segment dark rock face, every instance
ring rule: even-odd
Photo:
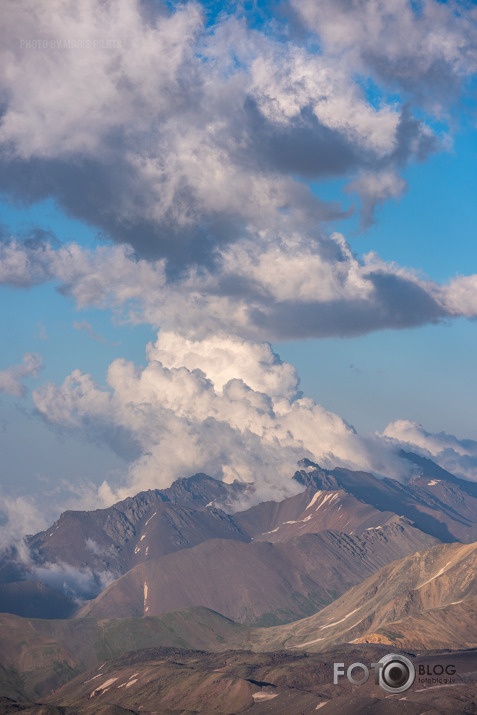
[[[152,527],[161,522],[161,545],[156,545],[155,551],[165,553],[199,543],[206,538],[235,538],[241,541],[248,538],[229,516],[219,509],[209,509],[204,513],[208,504],[228,502],[244,488],[240,485],[227,485],[203,474],[198,474],[186,479],[179,479],[166,490],[149,490],[127,498],[111,507],[88,512],[84,511],[66,511],[50,529],[27,538],[27,542],[38,561],[63,562],[79,567],[90,567],[95,570],[109,570],[118,575],[142,560],[131,546],[149,517],[157,516]],[[204,528],[204,535],[199,534]]]
[[[337,490],[341,488],[340,484],[333,474],[321,468],[316,464],[307,459],[304,459],[299,462],[300,470],[296,472],[293,479],[304,486],[327,491],[332,490]]]
[[[217,506],[225,508],[247,490],[247,485],[236,482],[232,484],[227,484],[202,473],[199,473],[190,477],[178,479],[168,488],[161,492],[165,499],[174,504],[179,504],[196,508],[206,507],[211,501],[215,502]]]
[[[234,521],[233,517],[216,508],[194,508],[165,501],[157,501],[152,503],[146,511],[136,511],[132,522],[118,506],[95,512],[65,512],[51,530],[37,534],[31,538],[29,544],[39,563],[48,562],[60,562],[70,564],[78,568],[90,568],[95,571],[109,571],[118,576],[144,560],[196,545],[210,538],[228,538],[241,541],[248,541],[249,537]]]
[[[124,512],[117,509],[107,515],[103,528],[104,533],[114,542],[120,544],[124,544],[135,535],[135,529],[133,523]],[[134,518],[133,512],[129,515]]]

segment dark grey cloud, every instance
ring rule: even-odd
[[[420,161],[425,161],[431,154],[436,152],[442,148],[441,142],[436,135],[426,130],[425,125],[413,116],[410,105],[406,103],[402,109],[396,132],[396,148],[391,158],[401,165],[405,164],[413,157]]]
[[[391,170],[415,157],[422,158],[436,148],[433,136],[406,108],[400,120],[393,102],[378,110],[364,100],[351,74],[338,63],[289,40],[279,42],[232,16],[221,15],[213,29],[204,27],[198,4],[184,3],[174,12],[162,5],[149,2],[128,5],[129,25],[125,26],[104,6],[80,19],[69,13],[70,0],[63,0],[54,23],[46,23],[30,0],[20,1],[24,13],[12,11],[5,41],[10,52],[3,58],[11,70],[3,76],[4,104],[0,135],[0,191],[18,201],[33,202],[52,197],[69,214],[97,228],[107,238],[132,245],[139,255],[148,258],[167,257],[172,274],[189,264],[213,265],[215,250],[243,236],[252,227],[284,226],[291,231],[340,217],[340,207],[320,200],[304,185],[302,180],[357,176],[360,172]],[[44,33],[51,41],[74,42],[77,37],[101,37],[113,44],[105,49],[80,50],[69,47],[61,51],[29,45]],[[90,82],[88,72],[94,70],[95,82]],[[54,99],[45,100],[54,86]]]
[[[290,174],[296,174],[304,178],[332,177],[345,174],[357,168],[363,161],[363,157],[357,147],[343,135],[321,124],[313,113],[310,106],[304,108],[294,121],[284,126],[270,122],[263,115],[252,98],[247,98],[245,104],[245,115],[247,123],[247,137],[248,141],[246,151],[265,169],[273,169]]]
[[[215,258],[214,251],[222,245],[233,242],[246,232],[246,211],[203,211],[199,218],[190,225],[178,225],[176,218],[166,214],[160,221],[144,218],[152,198],[144,195],[144,186],[124,161],[119,147],[117,156],[106,164],[96,160],[80,157],[70,163],[54,160],[33,159],[26,161],[16,160],[0,164],[0,192],[16,201],[29,204],[53,197],[68,215],[81,220],[98,230],[104,239],[131,245],[140,257],[149,258],[167,257],[169,263],[168,269],[173,277],[183,267],[194,263],[213,266]],[[344,213],[337,202],[325,202],[312,195],[306,185],[294,184],[284,200],[283,210],[289,211],[298,206],[307,213],[309,220],[326,221],[343,217]],[[195,213],[196,198],[189,187],[185,186],[176,192],[175,200],[186,207],[188,212]],[[278,164],[288,159],[267,156],[267,149],[260,140],[263,155],[254,157],[256,163]],[[119,209],[122,199],[127,196],[127,201],[134,204],[134,214],[125,218]],[[289,140],[286,151],[290,157],[292,145]],[[249,146],[248,151],[253,155],[253,147]],[[315,173],[319,170],[314,159]]]
[[[460,18],[431,0],[417,19],[406,1],[342,0],[338,3],[297,0],[291,4],[315,38],[283,35],[283,19],[276,36],[269,29],[252,28],[241,16],[223,13],[208,27],[199,4],[182,3],[173,9],[159,4],[118,1],[121,13],[99,2],[81,16],[72,12],[72,0],[62,0],[52,19],[31,0],[10,1],[0,84],[3,100],[0,128],[0,192],[15,201],[29,203],[52,197],[65,212],[96,228],[106,241],[117,244],[123,251],[82,256],[37,235],[37,243],[2,249],[0,280],[22,286],[52,280],[81,305],[125,305],[134,301],[137,318],[170,325],[187,332],[199,323],[204,331],[231,329],[250,336],[262,330],[267,337],[353,335],[387,327],[411,327],[454,314],[475,314],[461,281],[452,307],[438,286],[390,265],[367,273],[366,265],[325,232],[328,224],[345,216],[340,203],[321,199],[308,181],[342,178],[360,198],[363,224],[373,222],[375,206],[407,190],[401,174],[411,161],[424,160],[440,147],[440,140],[415,108],[415,99],[400,91],[408,54],[423,86],[441,62],[458,82],[473,69],[470,41],[473,19],[466,9]],[[380,90],[379,58],[392,64],[401,101],[385,91],[372,102],[363,88],[369,79]],[[97,44],[77,47],[78,37]],[[376,40],[369,27],[381,27]],[[34,40],[45,36],[46,47]],[[110,275],[103,274],[111,259]]]
[[[103,246],[92,252],[70,244],[53,249],[49,244],[27,246],[20,242],[0,243],[0,282],[26,286],[54,280],[60,292],[73,298],[79,307],[111,307],[124,319],[137,323],[145,322],[187,335],[203,335],[217,332],[237,334],[252,339],[283,340],[308,337],[355,336],[386,328],[401,329],[434,323],[461,315],[473,317],[477,314],[476,276],[456,277],[446,287],[382,260],[373,254],[362,260],[353,255],[341,234],[334,234],[318,243],[304,237],[276,240],[272,234],[268,244],[250,239],[226,245],[216,258],[216,264],[211,268],[184,270],[171,278],[165,269],[165,262],[138,259],[128,247]],[[91,332],[90,326],[78,323],[76,327]]]
[[[368,277],[376,291],[372,301],[356,299],[298,303],[294,302],[280,303],[272,302],[255,307],[250,312],[250,321],[255,327],[275,340],[308,338],[309,337],[346,337],[357,336],[385,328],[402,329],[438,322],[450,316],[447,310],[433,298],[423,287],[401,277],[385,273],[381,274],[375,273]]]

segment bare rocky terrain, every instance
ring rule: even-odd
[[[187,479],[178,480],[172,487],[164,490],[149,490],[122,501],[109,508],[92,511],[67,511],[47,530],[27,538],[28,546],[39,562],[62,562],[78,567],[90,567],[99,571],[111,571],[119,575],[148,558],[154,558],[196,545],[210,538],[228,538],[241,541],[248,541],[249,537],[222,508],[212,506],[215,501],[224,506],[230,498],[241,495],[242,487],[238,485],[226,485],[201,473]],[[141,543],[141,537],[147,525],[150,538],[147,544]]]
[[[294,476],[295,480],[304,485],[327,491],[341,489],[362,502],[373,506],[380,511],[390,510],[411,520],[416,527],[434,536],[444,542],[459,541],[469,543],[477,540],[477,484],[457,478],[431,461],[410,453],[402,454],[415,464],[419,474],[406,485],[390,478],[379,479],[370,474],[339,468],[332,470],[324,470],[308,460],[303,460],[302,467]]]
[[[393,645],[424,648],[443,647],[451,641],[458,642],[460,647],[477,648],[477,621],[474,616],[477,590],[477,544],[441,544],[393,562],[348,591],[338,599],[309,618],[276,628],[263,629],[259,632],[257,644],[260,648],[289,647],[317,651],[329,645],[344,642],[386,642]],[[422,631],[407,627],[408,639],[400,630],[406,628],[406,619],[413,618],[414,627],[424,615],[431,621],[427,630],[429,641]],[[461,609],[455,612],[453,632],[451,636],[443,612],[457,606]],[[459,628],[455,614],[460,615]]]
[[[419,666],[432,670],[437,663],[453,665],[455,684],[438,687],[427,685],[419,675],[412,689],[403,694],[389,695],[370,679],[364,686],[354,686],[344,679],[333,685],[333,663],[377,662],[387,651],[379,646],[342,646],[314,654],[279,651],[259,654],[248,651],[227,651],[217,654],[172,648],[157,648],[135,651],[97,665],[50,694],[34,709],[28,703],[16,704],[23,712],[64,713],[68,715],[75,713],[159,713],[173,715],[196,713],[230,715],[234,713],[304,715],[320,712],[344,715],[367,714],[443,715],[475,713],[477,690],[477,651],[406,653],[419,673]],[[0,713],[14,712],[14,700],[0,700]]]
[[[112,612],[118,617],[154,616],[179,608],[205,606],[243,624],[270,625],[295,620],[311,614],[333,601],[346,590],[400,555],[410,554],[437,541],[409,525],[406,521],[398,519],[386,526],[366,529],[358,537],[335,531],[311,533],[274,543],[259,540],[249,543],[219,539],[208,540],[197,546],[142,563],[108,586],[97,598],[86,605],[78,615],[103,618]],[[315,502],[309,509],[319,509],[320,505]]]
[[[459,479],[422,457],[402,453],[415,464],[416,475],[409,485],[343,469],[325,470],[304,459],[294,477],[299,493],[280,502],[270,501],[243,508],[251,497],[247,485],[227,485],[201,474],[175,482],[169,489],[144,491],[109,508],[88,512],[66,512],[48,530],[26,538],[31,558],[24,562],[10,549],[0,560],[0,713],[190,713],[284,713],[291,715],[320,711],[324,713],[476,713],[477,583],[477,486]],[[402,696],[389,695],[370,681],[364,687],[332,683],[332,659],[366,662],[385,653],[405,651],[414,659],[453,658],[460,662],[461,672],[455,683],[416,683]],[[75,595],[73,583],[43,583],[32,576],[51,572],[91,578],[91,595]]]

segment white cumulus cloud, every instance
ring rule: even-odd
[[[0,188],[13,198],[29,202],[52,196],[68,213],[99,227],[118,242],[129,242],[141,256],[167,257],[178,267],[191,263],[210,264],[216,248],[263,229],[285,227],[290,234],[306,226],[320,240],[317,224],[340,215],[340,206],[320,199],[305,185],[308,178],[345,177],[362,196],[365,209],[402,189],[399,174],[406,163],[436,150],[441,141],[424,118],[417,119],[405,96],[388,96],[388,75],[397,80],[417,75],[433,89],[440,87],[434,76],[441,67],[454,80],[476,70],[471,46],[473,14],[463,10],[458,17],[439,3],[429,0],[420,18],[404,0],[395,0],[390,10],[384,2],[296,3],[298,10],[317,36],[315,45],[249,26],[238,5],[220,14],[214,23],[208,25],[200,2],[183,2],[172,10],[133,0],[118,0],[114,4],[84,0],[80,14],[74,0],[47,0],[40,6],[33,0],[5,0],[5,21],[0,32],[0,87],[5,104],[0,123]],[[378,81],[379,101],[375,101],[364,91],[368,80]],[[393,61],[382,78],[380,50]],[[404,58],[408,57],[413,72],[404,72]]]
[[[462,478],[477,482],[477,442],[470,439],[460,439],[444,432],[436,433],[427,432],[419,423],[407,420],[398,420],[387,425],[382,435],[389,443],[398,445],[432,459],[441,467]]]
[[[364,439],[345,421],[299,393],[297,376],[293,367],[280,361],[267,344],[259,344],[223,334],[193,341],[172,333],[160,331],[155,344],[149,346],[147,367],[139,368],[122,359],[115,360],[109,367],[107,388],[96,385],[90,376],[77,371],[68,376],[62,385],[47,384],[34,392],[35,406],[51,424],[89,430],[102,434],[120,428],[130,435],[140,447],[140,455],[131,465],[127,484],[112,492],[112,499],[135,493],[142,489],[168,486],[175,478],[201,471],[227,481],[237,480],[254,484],[256,500],[297,492],[298,486],[290,481],[298,460],[306,456],[330,468],[338,465],[369,470],[400,478],[409,474],[409,468],[377,439]]]

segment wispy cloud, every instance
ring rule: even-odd
[[[63,562],[47,562],[40,565],[32,564],[28,572],[28,578],[43,583],[75,600],[80,604],[96,596],[108,586],[118,576],[109,571],[95,571],[88,567],[79,568]]]
[[[46,328],[44,324],[39,322],[36,326],[37,328],[37,332],[35,335],[36,338],[40,340],[44,341],[48,340],[48,336]]]
[[[73,328],[78,331],[82,331],[86,333],[89,337],[98,342],[103,343],[108,343],[107,339],[100,335],[96,333],[93,329],[91,325],[88,321],[84,319],[85,320],[79,321],[75,321],[73,324]]]
[[[43,508],[39,508],[33,497],[16,496],[0,493],[0,552],[14,545],[19,556],[26,562],[30,561],[29,551],[23,537],[27,534],[33,534],[47,527],[47,517]]]
[[[39,372],[43,366],[43,359],[39,354],[26,352],[23,357],[22,363],[10,367],[0,372],[0,393],[8,394],[18,397],[24,397],[27,392],[27,388],[22,381],[27,378],[32,377],[38,378]]]

